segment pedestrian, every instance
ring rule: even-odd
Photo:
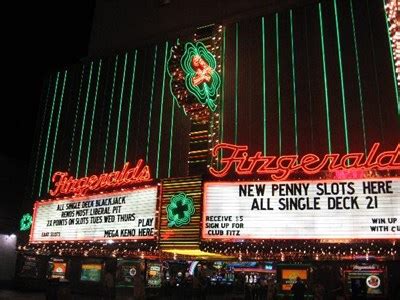
[[[322,300],[324,299],[325,289],[321,282],[317,282],[315,285],[314,290],[314,300]]]
[[[133,279],[134,291],[134,299],[137,300],[144,300],[145,298],[145,284],[143,276],[140,273],[142,272],[138,271],[137,271]]]
[[[272,300],[276,297],[275,296],[276,289],[274,281],[271,277],[267,282],[267,300]]]
[[[105,274],[104,281],[104,285],[105,291],[104,295],[106,300],[111,300],[115,298],[115,290],[114,277],[112,272],[108,269]]]
[[[304,300],[304,298],[306,290],[306,285],[302,282],[300,277],[297,277],[296,282],[297,283],[294,283],[291,289],[291,290],[294,295],[294,300]]]

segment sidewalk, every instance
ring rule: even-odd
[[[11,300],[9,299],[18,300],[44,300],[46,299],[45,294],[44,292],[28,292],[18,291],[6,289],[0,289],[0,300]]]

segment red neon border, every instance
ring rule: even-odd
[[[205,237],[205,228],[204,228],[206,221],[205,219],[206,217],[205,213],[207,205],[206,206],[207,200],[205,191],[208,185],[219,185],[236,184],[257,183],[261,183],[266,182],[271,184],[275,184],[280,183],[275,181],[212,181],[204,182],[203,189],[203,203],[201,233],[201,239],[204,241],[211,241],[220,240],[232,242],[237,242],[240,240],[244,240],[248,241],[255,240],[315,240],[313,241],[336,239],[364,240],[366,241],[371,240],[400,240],[400,235],[398,238],[392,237],[388,238],[388,237],[383,238],[381,237],[367,237],[369,238],[359,237],[352,238],[344,237],[315,238],[286,237],[284,238],[278,238],[274,237],[270,238],[252,238],[241,236],[241,238],[213,237],[214,238]],[[284,183],[299,182],[305,183],[306,182],[312,183],[325,182],[332,182],[355,181],[366,181],[387,180],[391,180],[400,181],[400,178],[396,177],[388,177],[386,178],[378,178],[356,179],[352,179],[344,180],[346,179],[336,180],[331,179],[311,180],[297,180],[284,181]]]
[[[89,199],[89,198],[101,195],[107,196],[108,195],[112,195],[125,194],[131,192],[142,190],[155,188],[158,195],[158,186],[151,186],[149,187],[143,187],[127,191],[111,192],[106,193],[94,194],[86,196],[82,196],[71,198],[65,197],[67,198],[47,201],[41,200],[35,202],[34,207],[34,212],[33,221],[29,238],[29,243],[39,243],[64,242],[62,241],[69,242],[82,242],[99,241],[103,241],[105,242],[109,240],[116,241],[120,240],[124,241],[141,240],[155,240],[156,236],[155,234],[151,237],[131,237],[99,238],[93,237],[91,238],[81,239],[47,240],[33,241],[33,236],[34,228],[36,221],[37,208],[40,206],[60,201],[64,201],[69,200],[74,201],[84,199]],[[156,194],[156,211],[157,209],[157,196]],[[157,229],[154,227],[153,232]]]

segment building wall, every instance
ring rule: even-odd
[[[261,151],[272,155],[339,152],[366,152],[374,142],[380,142],[383,149],[393,149],[400,139],[400,118],[398,92],[396,88],[384,9],[382,1],[336,0],[317,3],[226,24],[222,51],[223,68],[220,104],[221,116],[221,141],[249,145],[249,153]],[[37,148],[33,155],[31,173],[32,179],[24,209],[30,211],[34,200],[47,197],[51,175],[57,170],[65,170],[77,177],[117,170],[128,160],[134,162],[141,158],[147,160],[154,178],[178,177],[187,175],[188,138],[190,122],[177,105],[172,102],[166,65],[170,47],[176,41],[177,35],[174,39],[159,42],[104,58],[97,58],[50,75],[44,88],[42,114],[38,121]],[[100,3],[100,5],[117,5],[118,1]],[[110,41],[110,46],[118,48]]]
[[[10,281],[14,279],[15,272],[16,254],[16,236],[14,235],[0,234],[0,267],[1,265],[0,272],[0,283]]]
[[[130,49],[162,39],[171,38],[190,32],[198,26],[218,22],[229,23],[253,16],[261,16],[272,12],[285,10],[290,7],[301,6],[308,3],[315,3],[317,0],[274,0],[270,1],[256,0],[206,0],[196,1],[174,0],[152,0],[140,1],[118,0],[97,0],[96,5],[89,49],[90,56],[109,55],[125,49]]]

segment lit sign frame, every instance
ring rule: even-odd
[[[293,172],[300,171],[308,175],[313,175],[325,170],[332,172],[342,170],[369,170],[373,169],[380,170],[400,170],[400,142],[393,151],[385,151],[377,154],[380,144],[375,142],[367,155],[363,153],[350,153],[342,155],[337,153],[326,154],[322,159],[314,154],[306,154],[300,158],[299,155],[284,155],[279,157],[271,155],[265,157],[260,151],[251,156],[248,153],[248,145],[237,145],[225,143],[220,143],[213,148],[212,153],[212,157],[218,157],[220,151],[224,153],[225,157],[221,159],[222,168],[218,170],[211,166],[208,171],[214,176],[218,178],[222,178],[228,175],[233,166],[236,175],[271,175],[272,180],[286,180]],[[229,152],[231,156],[226,156]]]
[[[312,232],[315,236],[306,236],[304,229],[305,227],[297,226],[301,230],[301,234],[294,234],[282,229],[283,225],[288,226],[288,221],[284,221],[283,215],[289,219],[292,215],[285,202],[285,209],[281,210],[272,204],[269,200],[264,202],[258,200],[258,207],[255,207],[255,211],[263,211],[267,214],[261,218],[258,216],[257,220],[251,219],[255,217],[256,213],[247,213],[246,209],[252,212],[254,202],[246,202],[246,208],[242,207],[240,202],[244,203],[247,199],[260,199],[260,197],[253,195],[244,197],[238,201],[239,196],[225,192],[230,188],[232,189],[241,185],[260,185],[264,184],[269,186],[283,184],[284,185],[293,183],[314,185],[321,184],[325,187],[325,184],[348,182],[359,182],[360,186],[363,182],[396,181],[396,193],[400,194],[400,178],[392,177],[385,178],[338,180],[302,180],[278,182],[264,181],[236,181],[204,182],[201,237],[203,241],[229,241],[258,240],[334,240],[339,239],[362,240],[400,240],[400,215],[394,212],[393,223],[390,224],[388,219],[386,224],[375,223],[367,226],[376,226],[387,225],[392,229],[387,232],[395,232],[393,235],[382,236],[382,232],[377,229],[368,236],[344,236],[339,234],[335,235],[324,235],[317,232]],[[342,218],[345,210],[339,209],[327,209],[322,203],[320,208],[295,210],[297,214],[303,213],[298,218],[306,218],[304,225],[308,222],[316,222],[317,219],[325,221],[328,217],[339,219],[338,212]],[[373,196],[367,199],[371,194],[365,194],[365,207],[358,203],[362,213],[367,209],[367,205],[372,205],[372,208],[380,203]],[[241,228],[245,228],[245,222],[255,223],[258,225],[246,230],[252,230],[250,236],[248,233],[236,235],[234,231]],[[226,207],[226,211],[209,211],[209,204],[207,196],[212,192],[214,198],[212,206],[220,208]],[[269,228],[274,228],[275,235],[264,234],[264,236],[257,235],[260,231],[256,228]],[[348,216],[348,220],[354,222],[355,219],[365,217],[363,214],[355,214]],[[220,230],[224,232],[222,235],[206,233],[210,230]],[[208,186],[220,187],[221,192],[209,191]],[[235,202],[223,202],[222,193],[225,193],[225,198],[234,199]],[[214,224],[225,222],[227,227],[208,225],[210,222]],[[267,215],[268,211],[279,211],[279,215]],[[222,218],[207,220],[207,216],[215,216],[219,217],[221,214]],[[319,201],[327,200],[328,194],[324,194]],[[377,215],[375,219],[384,218],[389,219],[389,216],[384,217]],[[326,214],[326,210],[331,211],[330,215],[321,215]],[[235,215],[235,210],[240,211],[240,215]],[[318,212],[310,216],[309,211]],[[347,194],[343,192],[336,195],[340,196]],[[283,196],[271,196],[277,199]],[[354,225],[346,224],[350,229]],[[393,231],[393,227],[397,228],[397,231]],[[332,228],[327,225],[323,228]],[[314,196],[309,194],[310,199]],[[264,197],[270,197],[268,194]],[[262,222],[270,224],[261,224]],[[372,194],[379,195],[374,192]],[[315,223],[311,224],[315,227]],[[343,223],[339,226],[343,227]],[[238,227],[233,227],[239,224]]]
[[[67,199],[59,199],[47,201],[36,201],[34,205],[33,223],[32,224],[29,239],[29,243],[56,243],[61,241],[72,242],[79,242],[98,241],[102,242],[109,241],[128,241],[145,240],[152,241],[156,239],[156,234],[155,232],[157,228],[156,218],[158,201],[158,186],[147,186],[140,188],[118,192],[102,193],[94,195],[81,196]],[[34,239],[34,233],[36,229],[37,217],[38,210],[41,206],[52,205],[57,205],[62,203],[67,204],[71,204],[81,202],[87,202],[105,199],[108,197],[115,197],[127,195],[134,198],[134,193],[138,193],[145,190],[154,193],[154,198],[149,199],[154,202],[152,208],[154,212],[152,215],[152,234],[150,235],[120,236],[104,236],[100,237],[92,236],[86,236],[82,238],[69,238],[67,239],[62,237],[60,232],[60,239],[53,239],[51,235],[47,238]],[[141,229],[139,225],[143,225],[142,228],[147,229],[148,225],[138,223],[135,230]],[[118,225],[118,220],[112,223],[104,222],[100,223],[104,226],[111,224]],[[138,216],[136,212],[134,212],[135,218],[139,219],[143,219],[147,217]],[[148,208],[149,203],[140,203]],[[60,226],[71,226],[68,224],[64,224]],[[106,230],[121,230],[119,229],[108,229]],[[97,223],[86,223],[90,225]],[[96,215],[100,217],[104,215]],[[75,217],[66,217],[69,218],[76,218]],[[92,230],[95,232],[96,228]]]

